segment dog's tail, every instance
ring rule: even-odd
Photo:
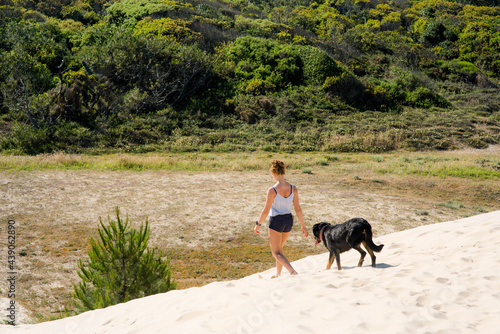
[[[374,251],[376,252],[380,252],[383,248],[384,246],[383,244],[376,246],[378,245],[375,245],[372,239],[372,233],[371,226],[367,223],[364,229],[365,239],[366,245]]]

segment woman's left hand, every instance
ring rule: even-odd
[[[309,234],[308,233],[307,229],[304,225],[302,228],[302,230],[303,236],[307,238]]]

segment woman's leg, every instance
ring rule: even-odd
[[[278,232],[272,229],[268,229],[270,246],[271,247],[271,251],[276,260],[277,272],[277,276],[281,275],[281,271],[283,266],[292,274],[297,274],[293,268],[286,257],[284,256],[283,251],[283,246],[290,233],[291,232],[284,233]]]
[[[280,246],[281,246],[280,250],[283,255],[284,255],[284,251],[283,248],[285,243],[289,236],[291,232],[282,232],[281,235],[281,239]],[[276,262],[277,271],[277,275],[278,277],[281,273],[283,265],[277,261]]]

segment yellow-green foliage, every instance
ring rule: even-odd
[[[467,21],[481,19],[494,19],[500,15],[500,7],[491,7],[479,6],[465,5],[459,15],[462,19]]]
[[[434,12],[441,13],[458,13],[464,5],[457,2],[446,1],[440,0],[425,0],[423,1],[415,1],[409,11],[417,15],[421,15],[424,9],[432,9],[436,11]]]
[[[62,34],[68,37],[72,36],[78,33],[83,31],[85,28],[84,24],[78,21],[76,21],[72,19],[68,19],[64,20],[57,20],[56,23],[61,31]],[[49,21],[51,20],[55,20],[53,19],[49,19]]]
[[[63,76],[64,80],[71,84],[72,83],[76,81],[77,83],[78,81],[82,82],[86,79],[87,75],[82,71],[68,71],[63,74]]]
[[[259,79],[252,79],[248,81],[247,82],[247,83],[243,90],[245,93],[250,94],[264,94],[267,92],[271,92],[275,90],[276,89],[276,85],[265,80]]]
[[[3,19],[18,18],[23,16],[23,15],[27,10],[24,8],[15,6],[5,5],[0,5],[0,18]]]
[[[107,10],[110,20],[114,22],[120,22],[127,19],[132,19],[139,20],[146,16],[171,10],[177,11],[186,10],[192,10],[193,8],[192,4],[168,0],[122,0],[111,5]]]
[[[318,22],[317,27],[315,31],[318,35],[318,37],[325,39],[336,37],[341,33],[347,31],[345,30],[353,26],[354,26],[354,21],[350,19],[343,15],[341,15],[339,11],[325,4],[319,6],[316,10],[312,11],[311,15],[317,18]]]
[[[157,19],[153,19],[148,17],[138,22],[134,29],[134,35],[139,36],[149,35],[161,37],[168,39],[173,39],[177,41],[181,41],[194,40],[202,36],[198,33],[194,32],[188,26],[193,22],[180,19],[163,18]]]
[[[387,15],[392,11],[391,7],[387,4],[378,4],[375,9],[370,9],[370,16],[379,20],[380,20]]]
[[[487,65],[495,74],[500,74],[500,32],[497,28],[498,24],[493,21],[484,21],[480,22],[470,22],[462,31],[459,36],[459,46],[461,59],[472,62],[478,62],[489,64]]]
[[[497,42],[500,37],[498,29],[498,17],[500,13],[500,8],[496,7],[474,6],[456,2],[437,0],[425,0],[413,3],[412,7],[406,10],[407,16],[411,23],[411,30],[424,46],[431,47],[433,52],[438,56],[447,59],[458,58],[479,64],[491,75],[498,75],[500,71],[500,43]]]
[[[198,15],[194,15],[192,16],[193,20],[203,23],[209,24],[217,27],[221,29],[227,29],[232,28],[233,24],[233,22],[225,20],[218,19],[205,17]]]
[[[381,21],[385,23],[396,24],[398,27],[401,23],[401,13],[399,12],[391,12],[389,13],[383,17],[383,21]]]
[[[270,36],[282,32],[291,33],[291,28],[283,24],[276,23],[266,19],[255,19],[247,18],[238,14],[235,18],[235,28],[242,31],[247,32],[253,35],[260,36]]]

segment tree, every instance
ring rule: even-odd
[[[51,72],[61,61],[60,55],[64,55],[68,51],[62,43],[56,42],[58,35],[53,32],[53,27],[48,24],[41,24],[27,20],[20,22],[10,21],[5,26],[3,39],[5,44],[5,51],[0,50],[0,56],[3,60],[0,72],[0,89],[5,97],[4,106],[12,112],[26,116],[33,128],[39,128],[46,120],[46,115],[36,115],[36,111],[30,107],[34,97],[48,90],[54,86],[55,82]]]
[[[134,34],[134,30],[124,27],[116,27],[112,25],[96,25],[93,29],[89,28],[82,40],[82,44],[77,56],[80,61],[85,61],[95,74],[103,75],[111,80],[115,86],[121,89],[123,94],[137,88],[144,96],[144,103],[150,103],[149,111],[159,110],[186,101],[208,85],[213,76],[211,56],[194,45],[186,45],[173,41],[167,41],[162,37],[151,35],[140,35]]]
[[[155,248],[151,249],[147,246],[150,234],[148,220],[138,230],[130,227],[128,216],[123,223],[118,207],[116,207],[116,221],[112,221],[108,216],[108,226],[106,226],[100,218],[99,239],[90,239],[91,248],[88,252],[89,258],[85,263],[80,259],[78,263],[79,270],[78,274],[82,280],[79,284],[74,286],[74,297],[78,299],[86,310],[102,308],[146,296],[169,291],[176,288],[176,284],[171,278],[171,269],[169,259],[163,259],[164,255]]]

